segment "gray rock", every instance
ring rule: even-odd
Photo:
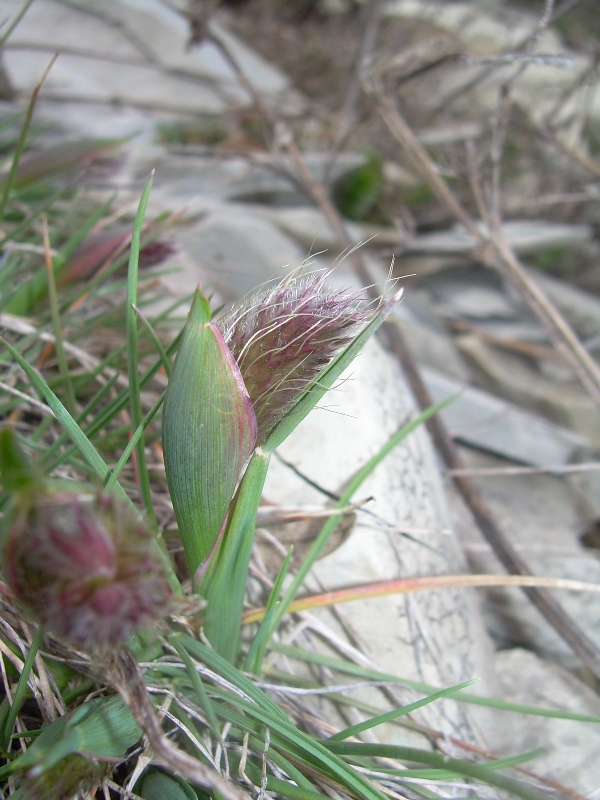
[[[179,114],[123,105],[114,105],[41,98],[36,105],[36,120],[49,129],[71,139],[84,138],[110,138],[135,139],[136,144],[151,145],[155,140],[158,126],[178,121],[182,118]]]
[[[266,207],[265,203],[291,205],[307,202],[290,177],[259,162],[239,156],[229,157],[212,154],[200,153],[194,148],[189,148],[184,151],[158,145],[154,147],[131,147],[128,167],[121,180],[126,183],[145,180],[151,169],[156,169],[154,184],[156,193],[160,193],[165,204],[171,203],[177,208],[194,199],[213,202],[227,200],[253,203],[259,206],[256,211],[277,220],[278,209]],[[350,153],[337,160],[334,173],[335,177],[343,175],[365,160],[363,155]],[[323,228],[322,217],[310,208],[302,208],[299,215],[300,221],[306,218],[312,222],[304,225],[304,239],[309,237],[308,229],[314,224],[316,233]],[[307,163],[314,175],[319,176],[325,168],[325,153],[306,153]],[[293,176],[292,164],[284,161],[284,165]]]
[[[471,375],[452,339],[436,317],[435,313],[424,292],[409,291],[393,312],[392,317],[401,326],[403,335],[412,356],[418,364],[430,367],[461,382],[469,382]]]
[[[437,296],[443,297],[443,303],[449,310],[459,316],[478,321],[491,318],[509,319],[513,320],[517,316],[515,307],[504,293],[489,286],[478,285],[474,282],[469,285],[453,284],[443,281]]]
[[[595,583],[600,583],[600,559],[580,544],[579,537],[588,520],[579,494],[565,478],[544,474],[522,474],[510,476],[497,475],[475,479],[497,523],[535,575],[567,578]],[[580,668],[580,663],[569,647],[540,615],[520,589],[495,588],[480,591],[487,628],[502,646],[525,646],[572,669]],[[505,573],[504,568],[483,538],[462,501],[451,487],[450,493],[454,525],[467,552],[471,569],[477,573]],[[556,591],[557,599],[591,639],[600,647],[600,609],[596,597],[592,593]],[[505,467],[507,463],[488,454],[462,447],[463,459],[471,469]]]
[[[596,297],[567,282],[553,276],[544,274],[536,270],[530,270],[529,274],[538,284],[550,299],[565,316],[583,339],[595,337],[600,333],[600,300]]]
[[[600,784],[600,728],[595,724],[523,715],[519,715],[512,727],[511,753],[527,752],[541,747],[542,754],[525,766],[540,774],[554,779],[585,796],[593,796]],[[512,649],[498,652],[493,658],[504,700],[592,716],[600,716],[600,701],[597,694],[567,671],[523,649]]]
[[[540,16],[502,3],[481,5],[467,2],[446,3],[441,0],[388,0],[382,9],[385,15],[421,21],[421,39],[430,38],[435,49],[432,33],[445,32],[458,40],[460,48],[470,56],[471,63],[461,63],[438,72],[435,85],[431,85],[431,92],[422,92],[422,102],[433,109],[457,90],[475,80],[476,84],[462,100],[462,110],[471,118],[475,109],[491,112],[496,108],[498,91],[505,81],[514,75],[514,60],[511,56],[536,30]],[[576,110],[590,98],[585,110],[590,118],[598,119],[600,115],[600,100],[597,93],[578,82],[590,67],[589,57],[565,47],[555,29],[548,27],[536,36],[536,53],[542,57],[529,64],[512,86],[512,99],[533,122],[543,124],[551,113],[557,126],[563,123],[570,146],[584,146],[584,139],[576,118]],[[486,80],[476,81],[482,70],[488,68],[490,61],[496,61],[495,68]],[[502,65],[501,59],[506,53],[510,56]],[[565,102],[564,93],[569,90],[569,100]]]
[[[6,52],[6,69],[15,88],[24,93],[32,90],[49,58],[58,48],[63,50],[42,91],[42,96],[79,101],[110,103],[116,102],[184,113],[217,113],[231,103],[248,104],[251,99],[218,47],[210,40],[188,49],[189,29],[184,15],[156,0],[38,0],[27,13],[15,31]],[[300,95],[293,90],[287,77],[217,23],[213,21],[213,33],[224,41],[244,71],[267,101],[297,109],[301,107]],[[21,5],[14,0],[4,0],[4,5],[14,14]]]
[[[440,274],[431,274],[418,277],[419,288],[426,290],[437,310],[446,316],[463,318],[478,325],[493,324],[519,324],[530,321],[530,315],[522,309],[518,298],[512,295],[499,275],[491,270],[466,264],[450,266]]]
[[[276,209],[271,213],[271,217],[281,229],[293,237],[306,247],[314,250],[329,249],[337,250],[339,246],[339,240],[333,229],[319,210],[315,208],[303,207],[295,208]],[[368,241],[370,246],[396,246],[402,243],[403,239],[398,232],[393,228],[360,223],[355,223],[346,221],[345,227],[352,244]]]
[[[428,368],[422,368],[422,375],[435,402],[457,393],[457,399],[441,412],[442,419],[454,438],[471,445],[519,462],[539,466],[559,466],[570,462],[581,449],[589,447],[590,442],[584,437],[556,425],[540,417],[527,412],[482,390],[470,387]]]
[[[51,70],[41,92],[41,96],[47,99],[78,101],[106,104],[121,103],[144,109],[178,112],[187,115],[191,113],[217,113],[226,109],[226,103],[211,87],[176,77],[150,65],[128,64],[125,68],[121,63],[62,53]],[[5,63],[10,79],[16,90],[22,94],[28,95],[39,80],[49,60],[48,53],[31,51],[24,49],[12,49],[6,52]]]
[[[261,284],[275,277],[282,277],[285,269],[295,268],[303,263],[305,254],[294,242],[284,235],[269,221],[250,212],[233,214],[227,209],[223,209],[210,214],[195,226],[186,228],[177,234],[177,239],[191,260],[199,265],[202,271],[210,275],[223,296],[229,301],[236,300]]]
[[[593,232],[591,226],[574,224],[560,224],[543,220],[508,220],[503,225],[503,233],[510,246],[519,254],[526,254],[556,247],[574,247],[591,239]],[[458,224],[450,229],[421,235],[413,240],[411,249],[422,252],[463,253],[473,249],[476,243],[474,238],[466,229]],[[485,231],[485,226],[480,222],[481,229]]]
[[[530,410],[543,414],[559,424],[572,429],[585,437],[596,446],[600,445],[600,410],[588,393],[568,372],[561,376],[563,380],[552,379],[530,365],[528,361],[517,355],[491,347],[479,337],[472,335],[456,337],[457,345],[477,378],[479,385]]]

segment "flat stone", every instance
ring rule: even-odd
[[[541,747],[542,753],[526,766],[537,773],[554,779],[585,796],[591,796],[600,784],[600,727],[596,724],[520,715],[513,717],[511,752],[527,752]],[[517,648],[498,652],[494,659],[503,698],[513,702],[592,716],[600,716],[600,700],[595,692],[561,667],[540,658],[527,650]]]
[[[462,99],[462,110],[471,117],[474,107],[491,113],[496,107],[499,90],[514,73],[514,63],[499,64],[497,59],[518,49],[538,27],[539,15],[514,8],[507,8],[504,3],[480,5],[466,2],[445,3],[441,0],[388,0],[383,7],[383,15],[422,21],[421,37],[424,41],[431,33],[443,31],[458,41],[458,46],[471,57],[471,64],[466,60],[437,73],[435,86],[423,94],[422,102],[434,108],[463,87],[469,87],[468,95]],[[511,98],[535,123],[543,123],[551,112],[556,123],[564,122],[570,146],[583,145],[584,140],[576,120],[577,111],[590,97],[585,110],[591,118],[600,119],[600,100],[590,87],[576,84],[591,66],[588,57],[565,46],[556,30],[549,28],[536,34],[536,53],[543,57],[529,65],[512,85]],[[487,59],[496,60],[495,67],[483,80],[476,80],[487,65]],[[563,94],[569,88],[569,96],[566,100]]]
[[[543,414],[559,424],[568,427],[584,436],[596,446],[600,446],[600,410],[586,390],[576,381],[553,380],[545,374],[531,366],[527,360],[517,355],[492,347],[475,335],[465,335],[456,338],[457,345],[473,371],[480,386],[533,411]]]
[[[135,139],[136,144],[150,145],[155,141],[157,128],[162,124],[170,123],[182,118],[178,113],[165,112],[129,106],[79,102],[64,100],[40,98],[36,106],[36,121],[53,132],[59,132],[59,136],[73,138],[110,138]],[[128,158],[129,146],[124,154]]]
[[[503,225],[503,233],[510,246],[520,255],[560,247],[574,247],[591,239],[594,235],[591,226],[575,224],[562,224],[541,220],[508,220]],[[459,224],[449,229],[421,235],[413,240],[411,249],[423,252],[438,252],[463,253],[473,249],[476,243],[474,237]],[[485,226],[480,224],[481,230],[485,231]]]
[[[219,48],[210,40],[188,49],[189,27],[185,15],[157,0],[39,0],[28,11],[15,31],[5,52],[6,69],[12,84],[20,93],[28,93],[33,89],[51,55],[58,49],[63,50],[42,91],[42,96],[99,102],[117,102],[185,113],[217,113],[229,105],[248,105],[252,100]],[[268,102],[297,113],[302,107],[301,95],[293,89],[287,77],[214,20],[211,31],[225,43],[241,67]],[[5,4],[14,15],[21,6],[16,0],[5,0]]]
[[[320,210],[315,208],[303,207],[279,209],[275,210],[270,214],[272,218],[280,228],[293,237],[304,246],[316,250],[334,248],[339,249],[339,240],[333,229]],[[345,229],[353,245],[368,241],[370,246],[399,246],[404,238],[393,228],[345,221]]]
[[[200,153],[194,147],[183,150],[159,145],[152,147],[130,147],[129,164],[121,179],[126,182],[145,180],[151,169],[156,169],[154,185],[166,202],[176,203],[176,208],[199,197],[213,202],[226,200],[255,203],[257,212],[277,220],[277,210],[264,204],[293,205],[307,202],[307,198],[300,194],[292,179],[269,167],[240,156],[233,157]],[[333,175],[338,178],[365,160],[363,155],[350,153],[337,160]],[[310,152],[306,154],[307,164],[317,178],[325,168],[325,153]],[[322,217],[312,214],[313,210],[302,208],[300,218],[306,209],[317,228],[323,228]]]
[[[451,317],[458,316],[480,323],[490,321],[521,322],[523,314],[517,300],[511,296],[500,276],[491,270],[470,266],[452,266],[439,275],[426,275],[419,280],[419,286],[427,291],[436,308]]]
[[[583,547],[579,539],[588,519],[579,493],[568,479],[547,474],[523,474],[510,476],[498,475],[474,478],[498,525],[535,575],[579,580],[598,584],[600,580],[600,561],[593,552]],[[502,647],[519,645],[530,649],[571,669],[581,669],[581,663],[567,644],[544,619],[520,589],[499,587],[480,591],[487,628]],[[453,524],[467,552],[472,572],[504,574],[504,568],[474,523],[471,515],[453,488],[448,483],[453,513]],[[600,647],[600,608],[595,595],[588,592],[552,591],[556,598],[592,641]],[[485,453],[461,447],[461,456],[470,469],[507,467],[506,462]]]
[[[217,86],[224,99],[231,103],[251,103],[251,97],[239,82],[232,68],[218,47],[213,42],[205,41],[189,49],[189,27],[185,15],[157,0],[95,0],[95,11],[119,25],[132,38],[139,43],[143,51],[166,70],[203,79]],[[273,102],[281,108],[294,106],[296,112],[300,110],[302,103],[300,93],[293,89],[287,76],[252,50],[237,37],[213,19],[210,23],[211,32],[223,41],[233,55],[244,73],[268,102]],[[87,9],[91,5],[88,1],[76,0],[80,6]]]
[[[593,295],[580,289],[576,286],[553,276],[544,274],[532,269],[527,272],[538,284],[550,299],[565,316],[583,339],[595,337],[600,333],[600,300]]]
[[[412,356],[418,364],[430,367],[464,383],[470,380],[470,373],[452,338],[438,320],[425,292],[412,290],[408,292],[392,313],[392,317],[401,327],[403,336]]]
[[[161,111],[174,111],[186,114],[195,113],[218,113],[226,109],[226,103],[213,89],[196,81],[185,80],[166,73],[158,67],[148,65],[128,64],[126,68],[121,63],[61,53],[52,68],[39,95],[49,99],[91,102],[107,104],[119,103]],[[12,85],[21,94],[28,95],[36,85],[49,61],[48,53],[15,49],[6,52],[4,58],[6,69]]]
[[[568,463],[582,450],[591,446],[588,439],[520,408],[480,389],[466,386],[460,382],[429,368],[422,368],[422,375],[434,401],[437,402],[452,395],[458,395],[455,401],[441,411],[441,416],[447,428],[455,439],[515,461],[536,466],[560,466]]]
[[[13,32],[7,44],[8,50],[42,48],[50,55],[58,49],[75,50],[91,58],[96,58],[129,64],[134,63],[143,65],[149,62],[123,30],[114,25],[107,24],[84,8],[79,9],[73,4],[62,3],[58,0],[36,0],[28,10]],[[16,0],[3,0],[3,9],[10,14],[17,13],[22,4]],[[94,4],[89,2],[88,6],[93,9]]]
[[[210,276],[227,301],[236,300],[266,281],[283,276],[285,270],[298,267],[303,263],[305,254],[292,240],[285,236],[270,221],[249,212],[232,215],[226,208],[210,214],[196,225],[182,230],[177,234],[177,240],[191,261],[198,263],[202,271]]]
[[[445,3],[426,0],[389,0],[384,4],[383,15],[392,17],[417,18],[433,22],[437,28],[460,35],[463,42],[470,46],[471,51],[478,54],[495,54],[513,49],[534,30],[536,21],[533,15],[515,14],[504,14],[504,22],[479,8],[475,9],[471,4],[464,2],[456,2],[449,5]],[[507,21],[513,23],[508,26]]]

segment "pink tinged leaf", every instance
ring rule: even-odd
[[[122,228],[106,230],[88,236],[72,253],[60,271],[57,283],[62,286],[71,284],[92,277],[97,270],[124,244],[131,234],[130,228]]]
[[[24,154],[20,162],[13,183],[13,188],[20,188],[40,180],[62,174],[77,167],[86,166],[105,152],[121,144],[123,140],[117,139],[91,139],[72,142],[64,142],[40,151],[36,151]]]
[[[76,247],[60,271],[57,283],[62,286],[91,278],[105,263],[111,256],[115,255],[127,242],[131,236],[131,226],[125,225],[112,228],[88,235],[80,245]],[[175,252],[175,247],[173,243],[165,240],[158,239],[141,248],[139,264],[141,269],[159,264]]]
[[[209,302],[197,290],[170,380],[163,411],[163,440],[167,481],[189,568],[193,575],[212,550],[221,530],[243,468],[254,448],[257,432],[256,417],[238,367],[218,328],[211,322]]]

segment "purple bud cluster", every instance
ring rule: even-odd
[[[139,627],[165,614],[169,592],[163,569],[154,550],[152,535],[140,519],[120,501],[108,494],[75,494],[59,492],[21,497],[16,508],[16,517],[8,535],[5,554],[5,575],[14,594],[49,631],[83,650],[101,650],[117,646]]]
[[[279,421],[286,416],[302,393],[341,350],[345,348],[373,314],[360,306],[359,296],[341,291],[328,291],[325,284],[328,273],[317,274],[313,273],[305,276],[294,276],[285,279],[274,287],[250,297],[222,318],[218,323],[225,340],[239,368],[250,397],[258,423],[257,445],[263,444]]]

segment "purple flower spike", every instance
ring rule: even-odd
[[[331,361],[351,342],[369,319],[373,316],[373,312],[360,306],[360,296],[342,291],[330,292],[325,285],[328,273],[289,276],[272,288],[248,298],[219,321],[224,338],[240,370],[254,409],[258,424],[257,445],[263,444],[279,421],[285,417],[305,390]]]
[[[85,651],[103,650],[117,646],[139,627],[162,616],[166,610],[169,591],[162,567],[153,548],[152,535],[139,518],[119,501],[107,494],[75,494],[58,492],[22,497],[19,501],[16,516],[7,539],[5,558],[5,572],[7,580],[16,597],[53,633]]]

